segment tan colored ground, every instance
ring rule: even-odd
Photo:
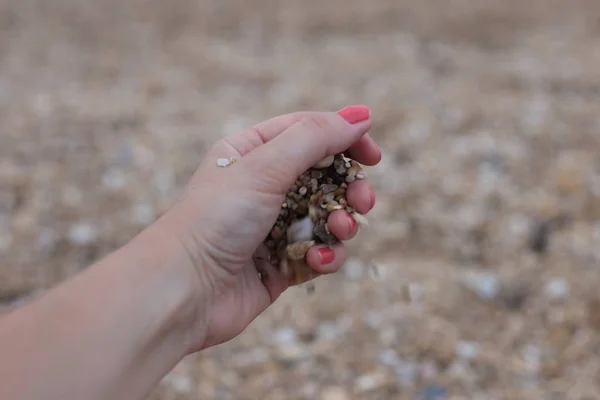
[[[319,279],[314,296],[301,289],[291,290],[235,341],[183,361],[152,395],[152,400],[199,399],[418,399],[433,400],[436,392],[455,399],[600,399],[600,152],[600,5],[597,1],[435,0],[208,1],[110,0],[0,0],[0,298],[7,307],[64,279],[128,240],[170,204],[195,168],[207,145],[217,138],[274,115],[304,109],[334,110],[357,101],[372,106],[375,122],[372,134],[386,149],[381,167],[368,169],[379,194],[370,229],[352,243],[353,258],[339,275]],[[548,247],[540,255],[532,251],[530,236],[537,222],[560,216],[560,222],[547,238],[538,228],[537,248]],[[378,276],[368,272],[371,261],[377,265]]]

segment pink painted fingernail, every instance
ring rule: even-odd
[[[338,111],[338,114],[345,119],[348,123],[353,124],[357,124],[355,123],[361,122],[370,118],[371,114],[369,107],[362,105],[352,105],[354,106],[349,106],[342,109]]]
[[[353,234],[356,230],[356,220],[355,222],[354,218],[350,217],[349,220],[350,235],[351,234]]]
[[[335,253],[332,249],[328,248],[321,248],[320,250],[319,248],[319,253],[321,264],[324,265],[331,263],[335,258]]]

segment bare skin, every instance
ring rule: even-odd
[[[276,218],[285,192],[299,174],[326,156],[349,149],[353,158],[365,165],[376,165],[381,157],[381,151],[367,133],[372,124],[370,114],[365,107],[355,107],[350,113],[306,112],[285,115],[263,122],[236,135],[217,142],[208,153],[178,200],[159,220],[124,246],[74,277],[0,319],[0,399],[142,399],[185,356],[227,341],[238,335],[289,287],[289,283],[269,264],[256,265],[255,256]],[[345,261],[345,249],[342,243],[333,247],[335,258],[322,263],[320,246],[310,249],[306,261],[319,274],[336,273]],[[375,195],[367,179],[351,184],[347,193],[349,202],[363,215],[374,207]],[[330,215],[328,227],[342,242],[355,235],[348,214],[341,210]],[[226,168],[218,168],[215,162],[219,157],[240,157],[238,162]],[[267,271],[267,279],[262,283],[257,272],[259,267]]]

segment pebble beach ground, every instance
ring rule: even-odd
[[[246,1],[73,0],[0,0],[0,301],[4,310],[22,303],[125,243],[171,204],[213,140],[270,117],[298,110],[336,110],[354,102],[370,105],[375,120],[372,134],[385,151],[381,165],[365,169],[379,194],[366,231],[349,243],[351,257],[339,274],[319,278],[311,295],[302,288],[292,289],[234,341],[183,360],[152,394],[150,400],[216,399],[263,400],[448,399],[600,399],[600,112],[600,3],[590,0],[510,0]]]

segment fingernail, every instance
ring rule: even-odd
[[[319,253],[321,264],[325,265],[331,263],[335,258],[335,253],[332,249],[328,248],[320,248]]]
[[[352,105],[354,106],[349,106],[342,109],[338,111],[338,114],[345,119],[348,123],[353,124],[367,120],[371,115],[371,111],[367,106],[361,105]]]
[[[354,234],[356,230],[356,222],[353,217],[349,217],[349,224],[350,234]]]
[[[370,203],[370,209],[373,209],[376,201],[376,196],[374,192],[371,192]]]

